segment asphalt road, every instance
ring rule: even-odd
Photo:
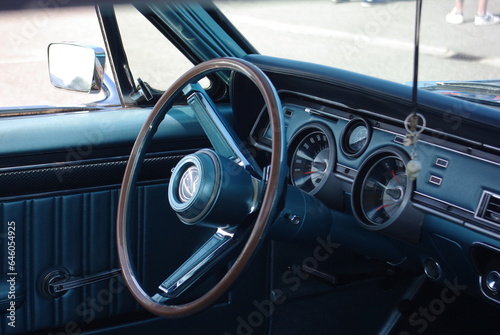
[[[263,15],[258,11],[258,7],[248,2],[226,1],[225,5],[228,15],[258,49],[263,53],[274,53],[275,40],[289,41],[287,49],[280,52],[283,56],[294,57],[380,77],[404,83],[412,78],[414,27],[416,5],[415,1],[392,1],[376,4],[368,8],[361,6],[360,0],[346,1],[338,3],[327,0],[276,2],[273,8]],[[478,27],[473,24],[477,1],[465,1],[464,8],[466,22],[462,25],[451,25],[445,21],[445,15],[453,8],[454,0],[423,0],[420,45],[420,80],[445,80],[496,79],[500,78],[500,25],[482,27]],[[489,11],[500,15],[500,1],[490,1]],[[303,38],[307,41],[306,47],[297,47],[297,40]],[[314,15],[304,16],[302,14],[310,11],[314,6]],[[278,34],[274,40],[265,37],[269,34]],[[471,69],[472,62],[478,63]],[[273,20],[282,23],[276,25]]]
[[[401,82],[410,81],[412,77],[415,1],[389,1],[364,8],[359,0],[336,3],[329,0],[287,1],[274,1],[265,13],[259,12],[259,1],[219,1],[225,13],[261,53],[316,62]],[[55,8],[0,13],[0,106],[47,104],[59,104],[94,101],[99,97],[59,91],[51,87],[48,78],[46,48],[49,43],[67,40],[103,45],[93,8]],[[500,26],[476,27],[473,23],[476,1],[465,1],[465,24],[457,26],[446,23],[444,18],[453,6],[453,0],[425,0],[423,10],[420,41],[421,47],[419,80],[445,80],[500,79]],[[177,74],[156,69],[149,71],[160,82],[169,83]],[[155,50],[145,50],[138,48],[136,54],[149,52],[142,65],[146,68],[153,62]],[[500,1],[490,1],[489,10],[500,16]],[[178,69],[174,61],[167,65]],[[312,11],[311,15],[304,14]]]

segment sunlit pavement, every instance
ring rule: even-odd
[[[273,2],[270,10],[265,13],[259,12],[260,4],[250,1],[224,1],[220,4],[226,14],[261,53],[306,60],[381,77],[398,82],[408,82],[412,76],[414,19],[416,1],[389,1],[364,7],[360,1],[333,2],[329,0],[289,1],[282,0]],[[2,44],[0,51],[0,70],[2,74],[0,81],[0,106],[16,104],[43,104],[48,93],[61,104],[75,102],[75,94],[56,90],[50,86],[48,78],[46,48],[49,43],[68,40],[103,45],[93,8],[41,8],[41,12],[0,12],[0,37]],[[500,79],[500,25],[477,27],[473,23],[477,1],[465,1],[465,23],[461,25],[452,25],[445,22],[445,16],[453,6],[453,0],[425,0],[423,7],[423,17],[420,40],[421,44],[420,80],[439,80]],[[490,1],[489,10],[500,16],[500,1]],[[97,97],[76,95],[78,101],[94,101]],[[315,14],[311,16],[303,16],[308,9],[313,9]],[[298,45],[297,40],[302,38],[308,42],[304,45]],[[55,15],[63,17],[62,22],[53,20]],[[471,61],[476,63],[475,68],[470,69]],[[285,42],[282,46],[275,41]],[[266,38],[275,35],[273,39]]]
[[[337,2],[320,0],[310,2],[286,1],[276,2],[274,9],[263,14],[258,12],[258,8],[244,1],[230,1],[223,3],[230,17],[260,52],[270,53],[275,43],[264,37],[277,32],[278,40],[286,40],[287,36],[293,35],[287,48],[282,54],[354,71],[382,77],[399,82],[407,82],[411,77],[412,58],[414,36],[416,1],[389,1],[376,3],[370,7],[363,7],[361,0]],[[473,24],[477,3],[474,1],[464,1],[465,23],[461,25],[453,25],[445,22],[445,16],[453,8],[453,0],[423,1],[420,43],[421,59],[420,80],[469,79],[500,79],[500,44],[497,39],[500,34],[500,25],[483,27],[478,27]],[[500,15],[500,3],[490,1],[490,11]],[[294,41],[302,36],[308,41],[307,47],[299,47]],[[310,6],[315,6],[315,15],[307,17],[301,16]],[[471,71],[471,60],[480,62]],[[241,11],[238,7],[246,7],[246,11]]]

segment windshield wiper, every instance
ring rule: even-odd
[[[447,88],[452,88],[456,89],[458,88],[463,90],[467,90],[468,93],[483,93],[500,94],[500,87],[498,84],[494,84],[490,82],[481,82],[459,81],[454,81],[452,82],[436,82],[435,87],[440,89]]]
[[[492,80],[490,81],[453,81],[425,83],[419,87],[421,88],[430,91],[449,96],[469,101],[487,105],[499,107],[500,105],[500,82]]]

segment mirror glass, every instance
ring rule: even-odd
[[[53,43],[49,45],[48,53],[50,80],[55,87],[79,92],[92,93],[98,93],[101,88],[102,80],[104,73],[104,51],[98,47],[90,47],[76,44],[62,43]]]

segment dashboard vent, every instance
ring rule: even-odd
[[[480,203],[478,209],[476,213],[476,217],[478,218],[494,224],[500,227],[500,195],[495,194],[487,191],[483,191]]]

